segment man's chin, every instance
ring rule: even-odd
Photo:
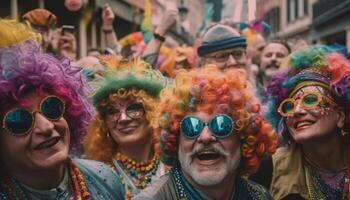
[[[194,170],[192,174],[192,178],[198,185],[207,186],[211,186],[219,184],[226,176],[226,175],[223,170],[217,170],[219,169],[213,170],[211,170],[207,169],[209,170],[197,171]]]

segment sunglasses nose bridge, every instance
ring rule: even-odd
[[[128,121],[133,119],[128,115],[128,111],[127,109],[123,109],[122,111],[121,109],[119,116],[115,116],[117,121]]]
[[[38,133],[47,133],[51,132],[54,128],[54,123],[43,115],[43,114],[38,111],[34,111],[36,112],[33,112],[34,121],[34,125],[33,130],[37,130]]]
[[[198,137],[198,141],[204,143],[209,143],[215,141],[216,139],[213,135],[210,129],[209,130],[209,125],[208,123],[204,123],[203,129],[202,130]]]

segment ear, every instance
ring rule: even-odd
[[[342,128],[344,127],[345,121],[345,113],[343,109],[338,109],[337,116],[337,127],[341,129]]]

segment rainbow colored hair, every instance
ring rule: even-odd
[[[220,113],[225,113],[232,117],[235,122],[236,130],[240,137],[242,158],[242,173],[253,173],[258,167],[262,157],[266,153],[273,154],[277,146],[277,135],[266,121],[261,112],[260,105],[249,89],[247,89],[247,82],[244,70],[236,69],[228,70],[224,72],[220,71],[216,66],[206,66],[206,67],[194,69],[188,72],[184,71],[179,72],[174,80],[174,84],[164,89],[161,95],[161,102],[159,106],[159,117],[161,140],[162,159],[165,164],[174,165],[178,162],[179,129],[180,122],[185,116],[196,112],[203,111],[209,114]]]
[[[42,53],[38,43],[32,40],[28,40],[15,46],[0,49],[0,113],[3,113],[5,108],[11,107],[16,104],[21,104],[25,102],[24,95],[34,92],[40,95],[46,95],[50,94],[58,96],[65,101],[66,108],[64,117],[67,121],[70,128],[71,138],[71,149],[78,154],[81,149],[81,142],[93,113],[93,106],[87,102],[87,97],[92,93],[86,82],[84,75],[80,69],[72,67],[67,59],[58,60],[51,55]]]
[[[338,104],[344,108],[346,115],[347,130],[349,130],[350,120],[350,63],[345,56],[338,52],[338,50],[324,45],[316,45],[311,47],[297,51],[291,54],[288,61],[289,70],[281,73],[275,76],[267,88],[269,99],[267,117],[276,130],[281,128],[282,118],[277,111],[277,107],[284,99],[289,97],[291,93],[298,84],[305,81],[315,81],[328,85]]]
[[[182,70],[183,69],[188,69],[195,68],[196,63],[194,58],[195,58],[194,54],[195,52],[192,47],[189,47],[184,45],[175,48],[169,51],[171,52],[165,56],[164,60],[160,66],[159,70],[164,74],[171,78],[175,77],[176,73],[176,65],[180,65]]]

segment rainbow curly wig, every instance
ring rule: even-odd
[[[163,162],[169,165],[175,165],[179,162],[177,157],[178,151],[180,128],[180,122],[185,116],[201,111],[211,114],[218,113],[225,113],[232,117],[235,122],[236,131],[240,135],[242,159],[241,173],[251,173],[255,172],[259,165],[262,157],[265,153],[271,154],[275,152],[277,145],[277,135],[266,121],[261,112],[260,105],[249,89],[247,89],[247,82],[244,70],[237,69],[233,69],[223,72],[213,65],[195,69],[188,72],[183,71],[178,74],[174,80],[174,84],[163,90],[159,107],[159,122],[160,126],[162,158]]]
[[[195,67],[196,63],[194,58],[196,57],[193,55],[195,52],[192,47],[190,47],[183,45],[171,50],[170,52],[165,58],[159,69],[163,74],[168,76],[169,77],[174,78],[176,74],[176,70],[183,69],[190,69]]]
[[[152,133],[153,140],[155,147],[155,151],[159,153],[159,138],[154,134],[159,124],[155,121],[156,117],[156,108],[158,105],[159,99],[158,97],[160,92],[166,84],[166,80],[159,71],[154,70],[149,64],[140,60],[123,61],[118,57],[114,55],[101,58],[101,62],[107,67],[101,78],[91,83],[96,89],[93,99],[94,104],[98,112],[98,114],[90,127],[84,144],[85,152],[89,158],[98,160],[104,162],[110,162],[112,157],[115,155],[118,146],[112,139],[108,138],[109,132],[104,121],[104,112],[106,107],[110,104],[127,99],[135,99],[139,100],[143,103],[146,114],[146,118],[149,123]]]
[[[346,114],[346,118],[347,130],[349,130],[350,120],[350,63],[343,54],[339,53],[337,49],[322,45],[317,45],[301,50],[297,51],[291,54],[288,61],[289,70],[281,73],[275,76],[267,88],[269,98],[268,107],[269,107],[267,116],[274,128],[281,131],[285,139],[290,138],[289,133],[284,130],[282,116],[277,111],[278,105],[285,99],[292,95],[293,91],[295,91],[306,83],[312,81],[317,84],[324,85],[325,89],[328,89],[339,105],[343,107]]]
[[[78,153],[80,152],[82,138],[85,134],[86,128],[92,116],[93,110],[92,105],[88,103],[87,98],[91,93],[84,76],[81,70],[72,67],[67,59],[58,60],[51,55],[45,54],[41,52],[40,45],[36,42],[32,40],[27,40],[25,42],[5,48],[0,48],[0,113],[3,113],[5,108],[11,107],[15,104],[21,105],[25,103],[24,95],[33,92],[44,96],[49,94],[58,96],[65,101],[66,108],[64,116],[68,123],[71,135],[71,151]]]

